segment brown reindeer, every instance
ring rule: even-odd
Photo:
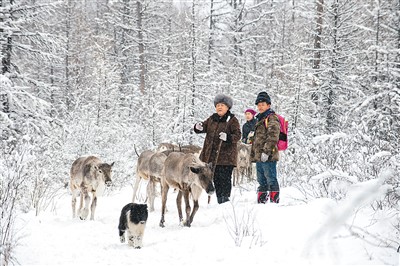
[[[154,153],[149,160],[148,170],[149,178],[150,178],[147,187],[148,206],[150,211],[154,211],[154,202],[156,195],[156,184],[160,184],[161,187],[161,177],[164,166],[164,163],[166,159],[168,154],[172,151],[168,150],[166,150],[166,151]]]
[[[161,174],[164,166],[164,162],[168,155],[171,151],[167,150],[160,152],[154,152],[150,150],[146,150],[141,153],[138,159],[136,171],[136,180],[134,186],[132,202],[135,202],[136,198],[136,194],[138,189],[139,184],[142,179],[148,181],[147,187],[146,189],[148,204],[149,211],[154,211],[154,203],[156,192],[155,187],[157,183],[160,183]]]
[[[133,190],[133,196],[132,201],[134,204],[136,197],[136,195],[141,179],[148,180],[150,179],[149,170],[149,163],[150,159],[155,152],[150,150],[144,150],[139,156],[136,167],[136,178]]]
[[[208,193],[211,194],[215,191],[212,181],[213,176],[212,173],[212,166],[201,161],[200,161],[198,157],[191,153],[173,152],[169,154],[164,163],[164,169],[161,177],[162,197],[162,211],[160,223],[160,227],[164,227],[167,196],[169,187],[173,187],[179,189],[177,200],[177,205],[180,223],[181,221],[184,226],[190,227],[194,217],[199,207],[198,201],[203,189]],[[186,221],[183,220],[181,205],[182,195],[185,201]],[[189,201],[189,194],[191,194],[194,204],[192,212]]]
[[[243,181],[243,176],[247,176],[249,182],[252,178],[252,164],[250,160],[251,145],[239,142],[238,144],[238,148],[237,165],[234,169],[233,174],[233,186],[235,186],[240,185]]]
[[[156,152],[150,150],[146,150],[142,152],[139,156],[137,164],[136,173],[136,180],[134,186],[133,197],[132,202],[135,202],[136,196],[140,181],[143,179],[148,181],[146,189],[148,208],[150,212],[154,211],[154,202],[156,195],[156,185],[160,183],[162,171],[164,166],[164,162],[169,154],[175,150],[167,149],[165,147],[180,149],[172,144],[166,143],[161,143],[158,148]],[[185,153],[194,153],[198,158],[199,154],[200,147],[193,145],[182,146],[182,151]]]
[[[82,157],[75,160],[70,169],[70,187],[72,194],[72,206],[73,218],[76,218],[76,197],[80,194],[79,218],[83,220],[86,220],[89,213],[89,206],[91,199],[88,193],[92,193],[91,213],[90,220],[94,220],[94,216],[97,203],[97,193],[104,190],[105,184],[108,188],[112,183],[111,176],[112,168],[114,161],[112,164],[102,163],[100,159],[94,156],[87,157]],[[85,202],[83,207],[83,201]]]

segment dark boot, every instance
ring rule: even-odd
[[[270,201],[274,203],[279,203],[279,191],[271,191],[270,194]]]
[[[229,201],[229,197],[223,196],[221,196],[221,200],[220,204],[225,203],[225,202]]]
[[[266,203],[268,200],[268,196],[269,196],[267,191],[259,191],[257,195],[257,203],[262,204]]]
[[[217,201],[219,205],[220,203],[221,205],[222,197],[217,197]]]

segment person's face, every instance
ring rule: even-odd
[[[253,114],[249,112],[245,112],[245,117],[247,121],[249,121],[253,119]]]
[[[261,102],[257,104],[257,106],[259,113],[263,113],[269,109],[271,105],[266,103],[267,102]]]
[[[228,106],[223,103],[218,103],[216,106],[216,110],[217,114],[221,117],[225,115],[229,109]]]

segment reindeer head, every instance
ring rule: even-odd
[[[114,161],[112,164],[103,163],[95,167],[98,176],[102,177],[107,187],[110,187],[112,183],[111,177],[112,169],[113,164],[114,166]]]
[[[213,176],[212,165],[211,163],[207,164],[201,163],[203,164],[193,165],[190,168],[191,172],[195,173],[198,177],[199,185],[210,195],[214,193],[215,189],[213,185]]]

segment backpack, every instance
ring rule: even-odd
[[[267,121],[269,117],[269,116],[274,114],[278,117],[280,124],[280,131],[278,143],[277,142],[278,151],[283,151],[287,149],[288,145],[288,135],[287,137],[288,131],[288,120],[287,120],[282,116],[278,114],[274,113],[269,115],[268,115],[265,120],[265,125],[267,128]]]

